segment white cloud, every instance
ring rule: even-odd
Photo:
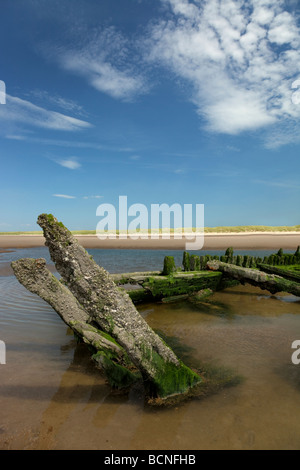
[[[107,94],[116,99],[126,100],[125,101],[133,99],[137,95],[145,93],[148,89],[144,78],[141,73],[141,67],[134,64],[134,58],[128,59],[129,51],[125,38],[113,28],[107,28],[94,36],[87,44],[81,45],[77,48],[58,52],[58,58],[60,66],[66,70],[73,72],[84,77],[92,87],[99,91]],[[130,45],[132,50],[133,44]]]
[[[300,33],[295,17],[286,11],[284,0],[273,1],[269,0],[207,0],[190,2],[189,0],[161,0],[170,6],[172,15],[168,21],[160,21],[151,28],[151,40],[147,42],[150,51],[149,60],[165,66],[177,76],[190,83],[190,99],[195,105],[198,113],[208,130],[232,135],[262,128],[269,129],[284,122],[298,122],[300,117],[300,106],[296,106],[292,101],[292,83],[300,74]]]
[[[11,121],[15,123],[20,123],[32,126],[55,130],[75,131],[91,127],[90,123],[53,111],[48,110],[23,99],[7,95],[6,98],[6,105],[0,106],[0,120],[5,121],[3,122]]]
[[[81,164],[75,159],[71,159],[73,158],[69,159],[57,161],[58,164],[66,168],[73,170],[77,169],[81,167]]]
[[[67,199],[75,199],[76,197],[74,196],[62,194],[53,194],[54,197],[62,198]]]
[[[269,25],[272,20],[274,16],[274,11],[273,11],[269,8],[257,6],[254,11],[252,15],[252,19],[257,23],[260,25]]]
[[[100,195],[93,195],[91,196],[83,196],[83,199],[100,199],[104,197]]]
[[[288,44],[295,44],[295,46],[299,46],[299,33],[295,19],[290,13],[286,12],[282,12],[275,17],[272,23],[268,34],[270,41],[275,43],[279,45]]]
[[[83,54],[69,53],[64,56],[62,63],[63,67],[68,70],[85,76],[90,84],[97,90],[107,94],[117,99],[129,99],[143,91],[143,82],[139,77],[131,76],[129,72],[125,71],[120,71],[109,63],[104,61],[101,57],[92,60]]]
[[[207,127],[213,131],[229,134],[237,134],[248,129],[257,129],[261,127],[275,122],[276,118],[268,113],[259,96],[253,91],[234,89],[232,85],[227,97],[226,95],[219,101],[213,101],[206,104],[204,113],[202,110],[209,123]]]
[[[57,94],[53,94],[48,92],[49,91],[36,89],[27,94],[29,97],[39,101],[43,103],[47,103],[53,105],[62,109],[67,112],[69,112],[81,115],[85,114],[82,106],[73,100],[63,97]]]

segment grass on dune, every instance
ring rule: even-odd
[[[241,233],[245,232],[249,233],[254,232],[300,232],[300,225],[290,226],[273,226],[255,225],[250,226],[229,226],[207,227],[204,228],[204,233]],[[42,231],[14,231],[10,232],[0,232],[0,236],[3,235],[9,236],[10,235],[42,235]],[[96,235],[96,230],[75,230],[70,232],[75,235]],[[178,232],[182,232],[183,229],[169,229],[160,229],[155,232],[160,233],[170,231],[170,233]],[[191,232],[196,230],[191,228],[192,229],[185,229],[186,232]],[[141,232],[148,233],[146,231],[141,230]],[[117,229],[116,231],[117,235],[119,232]],[[151,233],[149,229],[148,232]]]

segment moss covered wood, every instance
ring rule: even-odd
[[[267,273],[276,274],[286,279],[300,283],[300,271],[294,271],[285,267],[281,268],[280,267],[262,264],[259,264],[259,269]]]
[[[183,256],[183,263],[182,261],[184,271],[189,271],[190,269],[190,254],[186,251],[184,251]]]
[[[162,274],[165,275],[169,275],[175,272],[176,271],[176,267],[175,263],[174,258],[173,256],[165,256],[164,261],[164,265]]]
[[[190,256],[190,271],[199,271],[200,269],[200,257],[197,255],[194,254]]]
[[[124,381],[117,383],[111,380],[111,374],[115,373],[115,369],[119,372],[123,369],[123,374],[126,378],[126,386],[131,383],[137,380],[140,376],[138,372],[134,373],[131,371],[134,367],[123,348],[107,333],[96,328],[90,324],[91,319],[84,308],[80,304],[72,294],[67,287],[62,284],[47,268],[45,259],[31,259],[22,259],[12,262],[12,268],[19,282],[31,292],[38,295],[50,305],[58,313],[61,318],[73,331],[76,337],[86,344],[97,354],[106,357],[106,361],[101,363],[98,360],[97,363],[104,371],[110,383],[122,389],[125,385]],[[127,370],[129,365],[131,370]]]
[[[171,297],[185,294],[189,294],[208,288],[214,291],[218,290],[220,287],[222,279],[222,273],[205,271],[201,272],[177,273],[171,276],[153,276],[148,278],[148,280],[143,283],[143,288],[151,292],[152,296],[157,300],[167,297]]]
[[[238,280],[242,282],[246,282],[253,285],[258,286],[271,292],[271,293],[284,292],[290,293],[300,297],[300,283],[291,281],[277,275],[265,273],[256,269],[245,268],[213,260],[215,261],[208,262],[208,268],[214,271],[218,271],[226,273],[226,275]]]
[[[127,293],[118,288],[108,272],[98,265],[94,261],[68,230],[52,216],[43,214],[38,217],[38,223],[41,227],[52,259],[65,284],[86,312],[92,322],[102,330],[107,332],[123,347],[132,363],[138,368],[144,378],[144,383],[153,394],[161,397],[188,392],[190,388],[201,381],[200,377],[181,363],[174,353],[148,325],[136,309],[132,301]]]

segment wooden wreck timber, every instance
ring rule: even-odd
[[[181,300],[195,294],[204,289],[209,289],[215,291],[225,287],[223,283],[223,276],[221,272],[210,272],[206,270],[197,272],[176,272],[167,276],[160,273],[144,273],[142,276],[135,273],[125,273],[121,275],[111,275],[114,281],[118,286],[126,285],[127,292],[134,302],[157,301],[168,301],[168,299],[176,300]],[[140,286],[140,289],[131,289],[130,285],[134,284]]]
[[[273,292],[286,291],[298,296],[300,277],[300,265],[291,266],[287,263],[299,260],[299,247],[294,254],[284,254],[280,249],[277,254],[264,258],[271,262],[275,262],[276,266],[262,264],[263,258],[246,255],[234,256],[233,249],[229,247],[223,256],[200,256],[184,251],[182,263],[183,269],[175,266],[174,257],[166,256],[164,260],[164,266],[162,272],[157,271],[151,272],[115,274],[111,276],[118,286],[126,285],[128,294],[135,303],[159,301],[166,303],[180,301],[186,301],[199,302],[213,292],[242,283],[248,282]],[[268,276],[264,273],[279,274],[277,277]],[[136,289],[131,288],[134,284]],[[276,265],[280,262],[280,267]],[[296,281],[291,283],[287,281]]]
[[[207,262],[207,266],[209,270],[222,272],[231,277],[241,282],[241,283],[246,282],[252,285],[257,286],[274,294],[278,292],[284,292],[293,294],[300,297],[300,283],[288,280],[278,275],[266,273],[257,269],[246,268],[230,264],[215,260]]]
[[[90,331],[90,327],[94,327],[93,333],[97,333],[99,338],[108,335],[108,342],[115,343],[126,352],[127,357],[140,373],[143,379],[146,391],[149,396],[165,398],[175,395],[187,394],[202,381],[201,377],[180,361],[174,353],[149,326],[138,312],[129,296],[125,291],[118,288],[109,273],[97,264],[82,246],[78,242],[67,228],[52,215],[43,214],[38,217],[38,223],[42,228],[51,257],[69,293],[63,288],[58,287],[59,282],[53,276],[46,273],[46,268],[43,261],[21,260],[11,264],[16,276],[23,285],[43,298],[57,311],[71,328],[85,340]],[[113,347],[110,343],[107,348],[100,344],[95,348],[105,365],[105,370],[108,374],[113,361],[110,355]],[[76,305],[75,325],[71,314],[63,314],[69,307],[69,301],[71,310]],[[119,378],[114,368],[114,374],[113,380],[121,385],[123,377],[121,369]],[[77,315],[80,320],[79,326],[77,322]],[[59,299],[63,295],[62,304]]]
[[[293,270],[294,266],[282,266],[280,267],[271,265],[263,264],[259,264],[258,267],[260,270],[265,272],[278,275],[289,280],[299,282],[300,284],[300,266],[295,266],[296,270]]]
[[[48,270],[44,259],[22,259],[12,263],[12,267],[17,278],[28,290],[38,295],[52,306],[79,339],[85,342],[93,351],[93,358],[104,371],[111,385],[118,388],[127,387],[138,380],[143,381],[147,396],[165,400],[175,396],[182,397],[196,394],[205,381],[199,374],[187,367],[149,326],[137,311],[134,303],[160,301],[167,303],[179,301],[189,301],[203,306],[205,299],[216,291],[240,283],[248,282],[274,293],[284,291],[300,296],[300,283],[277,275],[257,270],[261,264],[262,269],[276,270],[280,269],[262,263],[271,263],[277,265],[299,263],[300,259],[299,247],[294,255],[284,255],[280,249],[277,254],[263,259],[245,255],[234,256],[232,247],[227,249],[224,256],[200,256],[183,252],[183,270],[175,266],[174,258],[170,256],[165,257],[162,271],[153,271],[117,274],[110,274],[99,266],[62,223],[57,221],[52,215],[43,214],[38,217],[38,223],[42,227],[50,255],[61,278],[61,282]],[[298,281],[296,273],[293,278]]]
[[[31,292],[38,295],[44,300],[49,303],[67,325],[73,330],[74,334],[95,351],[93,358],[101,367],[105,371],[111,386],[126,387],[140,378],[138,373],[134,372],[134,368],[125,351],[111,336],[91,324],[91,318],[72,294],[67,287],[60,282],[46,267],[46,261],[43,259],[21,259],[12,263],[13,270],[19,282]]]

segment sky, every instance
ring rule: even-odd
[[[0,231],[23,231],[40,230],[35,221],[40,213],[51,213],[72,230],[94,230],[99,220],[96,211],[99,204],[113,204],[118,211],[119,196],[127,196],[128,205],[143,204],[149,209],[154,204],[204,204],[206,227],[245,225],[298,225],[300,192],[300,6],[297,0],[58,0],[0,0],[0,92],[6,90],[0,97]]]

